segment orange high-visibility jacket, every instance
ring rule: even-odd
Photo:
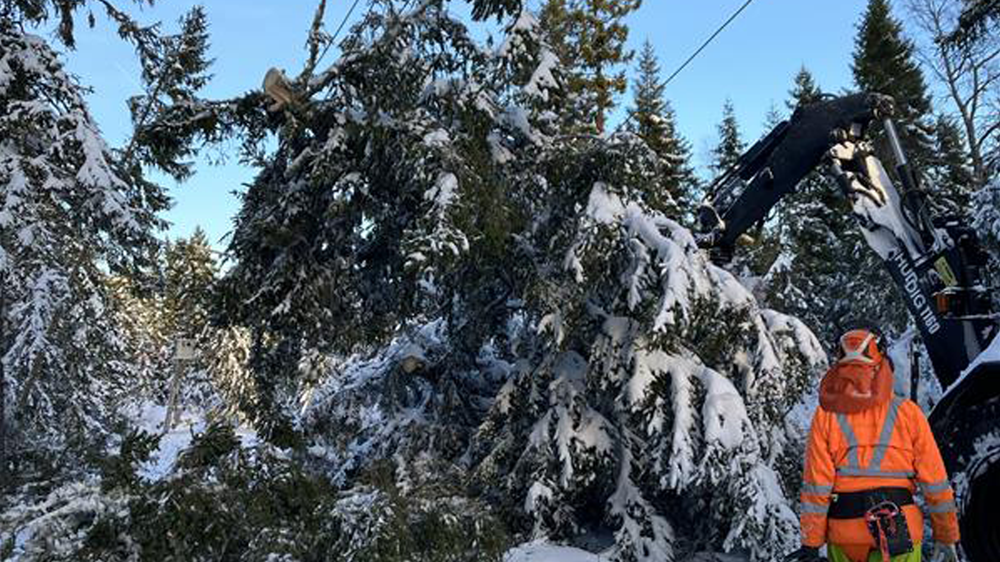
[[[915,493],[918,483],[928,506],[935,541],[946,543],[958,543],[959,533],[954,496],[943,462],[926,417],[914,402],[891,395],[892,372],[888,362],[877,353],[871,353],[880,359],[873,366],[841,361],[828,372],[821,387],[821,406],[813,418],[806,454],[800,516],[803,545],[818,547],[828,542],[843,547],[858,547],[860,555],[876,545],[863,519],[827,519],[832,497],[839,492],[854,492],[884,487],[902,487]],[[922,541],[923,517],[917,505],[903,506],[912,540],[916,543]],[[869,401],[857,412],[858,395]]]

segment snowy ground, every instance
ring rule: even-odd
[[[576,548],[554,545],[539,541],[523,544],[507,552],[504,557],[504,562],[607,562],[609,559]],[[700,553],[686,560],[686,562],[745,562],[744,558],[722,554]]]
[[[194,436],[205,429],[205,412],[185,409],[180,415],[179,420],[170,431],[163,434],[157,450],[140,469],[140,476],[155,481],[164,478],[171,470],[177,458],[190,444]],[[137,428],[153,434],[161,434],[166,414],[166,406],[145,402],[136,407],[130,416]],[[247,426],[238,426],[234,432],[240,439],[244,448],[252,447],[258,443],[257,433]]]
[[[538,542],[521,545],[507,552],[504,558],[504,562],[605,562],[606,559],[579,549],[552,545]]]

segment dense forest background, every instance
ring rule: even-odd
[[[359,21],[339,37],[324,25],[325,0],[319,0],[302,68],[272,76],[271,90],[209,100],[211,21],[199,7],[175,23],[140,22],[141,4],[103,0],[0,0],[0,560],[499,560],[527,541],[567,544],[616,561],[693,560],[708,553],[728,553],[740,560],[773,560],[798,546],[796,502],[804,435],[829,346],[846,318],[866,318],[884,327],[902,364],[923,354],[910,318],[832,181],[817,171],[782,202],[725,267],[712,263],[692,235],[696,209],[713,179],[697,172],[664,90],[665,75],[651,45],[630,52],[625,17],[641,8],[640,0],[548,0],[530,8],[515,0],[470,0],[474,18],[498,24],[503,35],[485,43],[448,9],[459,0],[369,0]],[[870,0],[852,41],[854,89],[895,96],[903,140],[940,214],[973,223],[1000,272],[1000,3],[980,0]],[[151,177],[190,178],[192,159],[203,150],[222,150],[254,170],[221,261],[204,234],[163,242],[169,191]],[[99,19],[111,23],[139,60],[143,93],[128,100],[133,133],[121,147],[106,143],[86,105],[86,79],[64,69],[79,28]],[[748,148],[731,102],[721,109],[711,174],[720,175]],[[787,100],[767,116],[771,125],[828,93],[804,67],[786,84]],[[942,393],[923,358],[918,402],[929,407]],[[340,57],[322,62],[334,42]]]

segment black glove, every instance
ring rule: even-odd
[[[816,562],[825,560],[819,556],[819,548],[817,547],[802,546],[801,548],[785,557],[784,562]]]

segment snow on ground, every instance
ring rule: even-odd
[[[609,559],[577,548],[549,544],[543,541],[535,541],[520,545],[508,551],[504,556],[503,562],[608,562]],[[696,554],[683,562],[746,562],[746,558],[733,555],[729,555],[705,552]]]
[[[606,562],[606,559],[576,548],[553,545],[542,542],[533,542],[518,546],[505,553],[504,562]]]
[[[130,413],[130,417],[137,428],[152,434],[162,435],[158,448],[147,462],[140,467],[139,476],[154,481],[160,480],[170,473],[179,455],[189,447],[195,435],[203,431],[206,425],[205,411],[186,409],[181,412],[177,421],[169,432],[163,433],[163,426],[166,416],[166,406],[144,401]],[[247,448],[257,445],[259,441],[256,432],[252,429],[242,425],[234,429],[236,434],[240,438],[242,447]]]

